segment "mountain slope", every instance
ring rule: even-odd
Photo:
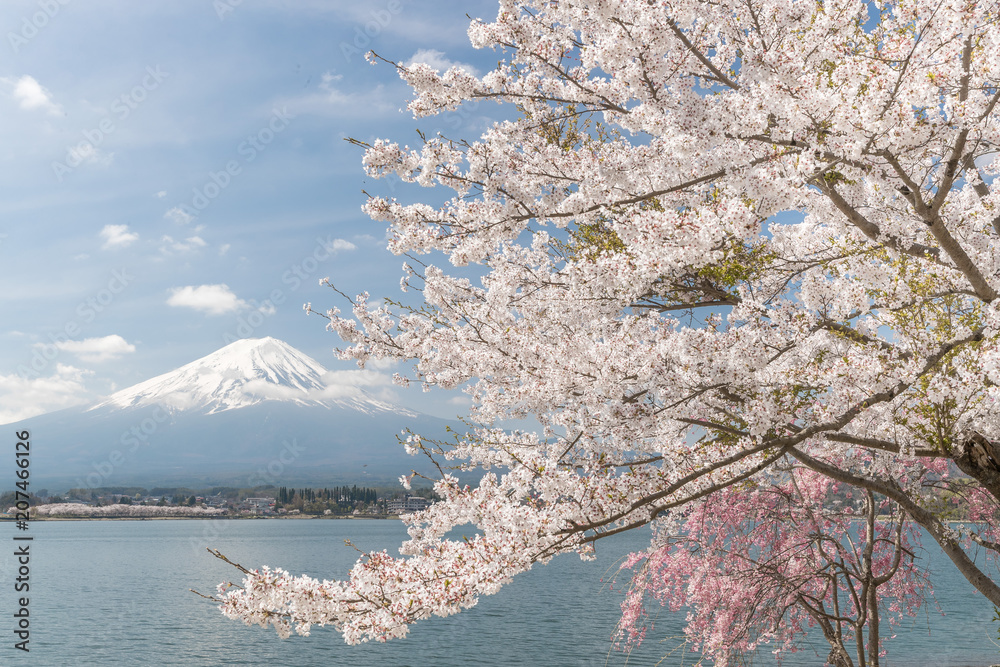
[[[171,411],[196,410],[207,414],[255,405],[267,400],[283,400],[305,405],[352,407],[366,412],[387,411],[416,416],[413,412],[377,401],[361,389],[352,388],[348,394],[340,387],[328,387],[322,378],[329,371],[316,361],[283,341],[269,337],[261,339],[245,339],[234,342],[215,352],[179,368],[117,392],[89,409],[93,410],[130,408],[157,405]]]
[[[449,422],[381,402],[359,388],[326,384],[327,369],[313,359],[278,339],[240,340],[189,364],[115,393],[90,407],[66,409],[6,426],[13,431],[32,431],[32,478],[35,488],[41,485],[62,488],[160,484],[224,484],[237,486],[390,482],[413,469],[428,470],[423,459],[406,456],[396,437],[406,428],[431,437],[444,437]]]

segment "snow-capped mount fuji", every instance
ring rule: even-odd
[[[207,414],[248,407],[270,400],[286,401],[304,405],[317,405],[352,408],[367,413],[386,412],[415,417],[417,413],[379,401],[360,388],[328,385],[324,378],[330,372],[317,361],[281,340],[269,337],[260,339],[241,339],[187,365],[119,391],[93,406],[88,410],[119,409],[158,405],[172,412],[194,410]]]
[[[121,390],[88,407],[65,409],[6,426],[14,431],[30,430],[32,439],[32,478],[35,484],[61,488],[143,485],[239,486],[364,483],[389,482],[414,469],[427,471],[427,460],[407,456],[396,438],[405,428],[429,437],[445,437],[447,427],[459,425],[380,401],[359,387],[328,382],[335,376],[320,363],[285,342],[272,338],[239,340],[184,366]]]

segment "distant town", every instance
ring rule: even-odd
[[[198,491],[186,488],[168,488],[114,487],[95,489],[72,489],[62,494],[49,494],[45,488],[30,497],[33,516],[124,517],[160,516],[241,517],[321,516],[330,517],[384,517],[420,511],[429,507],[436,497],[430,488],[416,488],[404,495],[398,488],[384,489],[352,485],[323,488],[260,487],[252,489],[221,487]],[[15,492],[0,494],[0,508],[13,515]]]

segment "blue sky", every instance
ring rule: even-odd
[[[417,2],[413,0],[179,0],[133,3],[92,0],[7,0],[0,5],[0,234],[0,424],[85,402],[174,368],[220,348],[233,336],[280,337],[336,371],[355,368],[332,357],[339,339],[324,330],[324,320],[302,313],[305,301],[320,309],[336,304],[332,291],[317,284],[326,275],[345,292],[398,297],[401,259],[385,251],[385,227],[362,215],[363,191],[433,201],[445,193],[412,191],[364,176],[360,150],[342,139],[385,137],[417,144],[415,128],[473,139],[499,109],[482,108],[416,121],[404,110],[411,93],[389,65],[369,66],[362,57],[367,48],[395,61],[421,60],[438,67],[458,62],[481,73],[494,66],[500,55],[468,46],[466,15],[495,18],[496,2]],[[355,377],[408,406],[448,418],[464,411],[462,394],[392,389],[382,385],[393,368]]]

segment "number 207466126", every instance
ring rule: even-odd
[[[16,432],[17,441],[15,450],[16,464],[15,476],[17,477],[15,497],[16,521],[29,520],[29,496],[30,460],[30,433],[26,431]]]

